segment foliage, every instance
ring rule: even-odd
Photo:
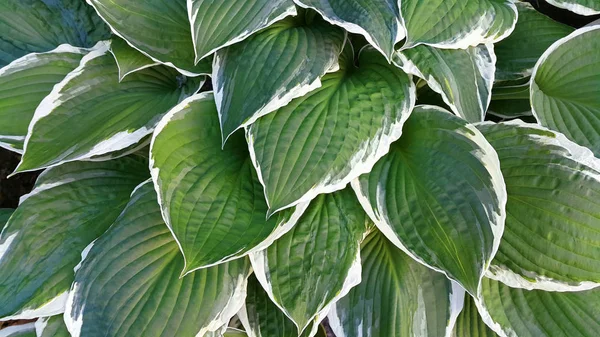
[[[325,336],[322,324],[326,318],[336,337],[496,337],[593,337],[600,331],[600,24],[574,29],[544,16],[527,3],[510,0],[86,0],[2,0],[0,10],[0,146],[23,155],[14,174],[43,170],[31,192],[21,198],[18,208],[0,210],[0,320],[33,319],[37,322],[0,331],[0,336],[63,336],[300,337]],[[583,15],[600,14],[596,0],[554,0],[550,3]]]

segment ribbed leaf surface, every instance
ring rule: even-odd
[[[270,214],[304,201],[309,201],[319,194],[343,189],[351,180],[368,171],[388,151],[390,143],[399,138],[404,124],[414,106],[415,90],[410,77],[389,63],[373,49],[365,49],[358,60],[359,68],[354,66],[350,48],[347,48],[340,60],[341,70],[322,77],[322,87],[294,100],[286,106],[261,118],[247,129],[247,137],[253,161],[264,187]]]
[[[69,333],[65,324],[63,314],[49,317],[45,317],[38,319],[35,323],[36,336],[40,337],[71,337],[70,333]]]
[[[128,45],[126,41],[115,36],[111,41],[110,50],[114,57],[118,67],[119,73],[119,80],[122,81],[125,76],[140,70],[159,64],[137,50]]]
[[[560,132],[580,145],[590,148],[600,158],[600,96],[597,91],[600,86],[600,31],[600,24],[579,29],[565,38],[558,41],[545,52],[536,66],[532,77],[531,90],[531,100],[534,115],[541,124],[549,128]]]
[[[397,248],[377,231],[368,236],[363,243],[361,249],[362,271],[362,282],[347,295],[335,304],[329,316],[329,322],[336,337],[383,337],[396,336],[419,337],[423,336],[434,337],[448,336],[461,309],[465,292],[459,287],[454,286],[443,274],[434,271],[416,262]]]
[[[205,332],[215,330],[227,323],[243,305],[250,265],[246,258],[192,273],[181,279],[180,274],[183,267],[183,259],[176,243],[161,216],[152,182],[148,181],[137,187],[125,209],[107,232],[87,248],[75,278],[67,303],[67,309],[65,314],[67,326],[72,336],[92,337],[96,336],[111,337],[143,336],[148,337],[169,336],[186,337],[203,336]]]
[[[338,57],[343,47],[345,36],[343,30],[334,27],[319,19],[314,19],[312,23],[304,22],[304,18],[290,18],[275,24],[240,43],[217,52],[213,76],[213,84],[224,140],[239,128],[253,123],[256,119],[284,106],[293,99],[304,95],[314,89],[321,86],[320,77],[332,68],[337,67]]]
[[[516,82],[525,82],[523,83],[513,84],[513,81],[507,82],[503,82],[508,84],[495,85],[492,89],[492,98],[487,112],[499,117],[511,119],[523,116],[532,116],[530,100],[530,87],[529,78],[515,81]]]
[[[480,280],[497,250],[504,227],[506,192],[497,155],[491,146],[474,126],[440,108],[429,106],[419,106],[415,110],[405,126],[403,135],[398,142],[393,144],[389,154],[377,163],[371,172],[360,177],[353,185],[364,208],[384,234],[395,244],[419,261],[446,274],[459,283],[472,294],[476,295]]]
[[[129,195],[136,185],[147,178],[146,164],[138,159],[128,157],[113,161],[93,163],[89,162],[69,163],[46,171],[39,177],[33,192],[24,197],[0,235],[0,307],[0,318],[30,318],[55,315],[63,312],[67,293],[73,280],[73,269],[80,260],[80,255],[84,248],[104,232],[117,217],[129,199]]]
[[[465,299],[463,309],[458,317],[453,331],[451,337],[498,337],[483,321],[480,316],[474,300],[471,296],[466,296]]]

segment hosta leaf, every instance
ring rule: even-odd
[[[44,52],[52,50],[62,44],[68,44],[79,47],[92,47],[96,42],[110,37],[110,30],[94,12],[95,11],[81,0],[1,0],[0,5],[0,50],[0,68],[16,59],[32,52]]]
[[[238,314],[238,315],[249,337],[312,337],[320,333],[318,324],[313,324],[312,328],[308,328],[299,336],[298,329],[294,324],[271,300],[255,277],[251,276],[248,282],[248,288],[246,302]]]
[[[67,74],[79,66],[81,59],[88,51],[87,49],[75,48],[68,45],[62,45],[51,51],[43,53],[31,53],[12,62],[8,65],[0,69],[0,146],[16,152],[22,152],[24,142],[28,131],[28,127],[36,109],[40,103],[52,90],[54,85],[62,81]]]
[[[73,280],[73,269],[79,261],[82,250],[92,241],[102,234],[117,217],[129,199],[129,195],[136,185],[148,177],[147,168],[143,161],[129,157],[107,162],[84,162],[70,163],[45,171],[39,178],[33,191],[21,199],[21,203],[4,228],[0,237],[0,276],[0,318],[26,319],[54,315],[63,312],[66,294]]]
[[[4,226],[14,211],[13,209],[1,208],[0,209],[0,226],[4,227]]]
[[[217,52],[214,65],[213,84],[224,140],[239,128],[251,124],[258,118],[286,105],[293,99],[301,96],[321,86],[320,77],[330,69],[337,66],[338,58],[345,40],[345,34],[341,29],[335,28],[320,20],[315,20],[311,23],[304,22],[305,18],[296,17],[284,20],[273,25],[243,42]]]
[[[36,337],[35,323],[25,323],[27,324],[9,326],[0,330],[0,337]]]
[[[497,42],[510,35],[517,21],[517,9],[512,0],[401,0],[400,4],[401,14],[407,37],[403,49],[407,49],[420,44],[425,44],[436,48],[461,49],[489,42]]]
[[[496,81],[514,80],[530,76],[536,63],[545,50],[559,39],[564,37],[571,33],[574,29],[566,25],[555,21],[539,12],[528,3],[522,2],[516,2],[519,14],[518,21],[512,34],[504,40],[495,45],[495,50],[497,58],[496,69]]]
[[[590,151],[567,140],[564,136],[533,124],[518,123],[482,124],[477,126],[496,150],[499,156],[508,194],[507,215],[505,230],[500,247],[490,269],[491,277],[514,287],[559,291],[590,289],[600,285],[600,159],[595,158]]]
[[[232,328],[228,328],[224,334],[223,336],[226,337],[247,337],[247,335],[244,331]]]
[[[64,321],[63,315],[57,315],[55,316],[39,318],[35,323],[36,336],[40,337],[72,337],[68,331]]]
[[[119,80],[122,81],[125,76],[140,70],[160,64],[160,63],[154,61],[137,50],[129,46],[125,40],[118,38],[114,38],[111,40],[110,51],[114,57],[118,67],[119,73]]]
[[[466,296],[465,299],[463,309],[458,317],[453,331],[451,337],[498,337],[482,320],[474,300],[472,296]]]
[[[86,249],[68,299],[65,315],[67,326],[72,336],[101,337],[122,336],[170,336],[187,337],[202,336],[208,331],[216,330],[228,322],[243,305],[250,266],[248,259],[242,259],[192,273],[183,278],[179,277],[184,262],[176,243],[162,219],[153,185],[149,180],[137,187],[125,209],[108,231]]]
[[[320,13],[326,20],[343,28],[349,32],[362,35],[367,39],[369,43],[382,53],[386,58],[390,59],[394,51],[394,45],[405,37],[400,22],[400,18],[398,4],[398,0],[293,0],[300,6],[313,9]]]
[[[369,225],[369,221],[350,187],[332,194],[321,195],[314,199],[292,230],[283,236],[266,249],[250,255],[255,274],[274,302],[293,320],[299,331],[303,331],[313,320],[320,322],[326,315],[331,305],[360,282],[360,244]]]
[[[491,146],[474,126],[440,108],[429,106],[418,106],[405,126],[403,135],[398,142],[393,144],[389,154],[377,163],[370,173],[353,182],[353,186],[363,206],[379,228],[391,241],[418,261],[444,273],[461,284],[470,293],[476,295],[480,280],[497,250],[504,227],[506,192],[497,155]]]
[[[17,170],[19,172],[57,165],[65,162],[90,158],[130,147],[149,135],[162,116],[182,99],[196,92],[200,84],[198,79],[187,79],[168,67],[160,66],[145,69],[130,75],[119,83],[118,68],[113,57],[108,51],[109,44],[102,42],[94,50],[83,58],[80,65],[55,87],[52,91],[40,104],[33,117],[25,143],[25,152]]]
[[[528,81],[523,84],[500,86],[495,86],[492,90],[492,96],[488,112],[496,116],[503,118],[514,118],[524,116],[532,116],[530,101],[530,83]]]
[[[152,174],[158,193],[164,219],[172,231],[185,257],[185,273],[200,268],[220,263],[243,256],[254,250],[262,249],[290,229],[305,208],[298,206],[296,214],[288,212],[283,216],[266,220],[267,206],[263,196],[263,190],[251,163],[243,133],[235,134],[222,151],[219,123],[212,93],[205,93],[191,97],[176,107],[161,121],[154,135],[151,147],[151,162]]]
[[[596,0],[545,0],[549,3],[553,5],[561,8],[566,9],[578,14],[588,16],[593,15],[600,14],[600,3]]]
[[[192,76],[204,74],[210,74],[210,59],[206,60],[197,64],[194,63],[195,56],[190,27],[186,6],[186,0],[87,0],[118,36],[124,39],[133,47],[139,50],[153,60],[174,67],[187,76]]]
[[[296,9],[292,0],[255,0],[233,1],[188,0],[188,13],[192,28],[192,36],[195,50],[196,62],[206,57],[219,49],[241,41],[258,31],[287,16],[296,14]]]
[[[394,56],[394,63],[400,67],[406,72],[417,76],[427,81],[428,85],[436,92],[440,94],[445,102],[455,114],[470,122],[482,122],[490,101],[492,86],[494,81],[495,63],[494,47],[490,43],[476,47],[469,47],[468,49],[450,50],[439,49],[424,45],[417,46],[410,49],[397,52]]]
[[[442,275],[416,262],[397,248],[376,230],[366,238],[361,247],[362,273],[362,282],[346,296],[336,303],[328,317],[333,331],[337,337],[351,337],[355,336],[372,337],[405,336],[410,337],[439,337],[448,336],[462,307],[465,292]]]
[[[478,308],[485,322],[501,337],[596,337],[600,328],[600,288],[581,292],[549,292],[537,290],[530,291],[522,289],[511,288],[499,282],[485,278],[482,282],[482,301],[477,303]]]
[[[327,193],[342,189],[353,179],[370,170],[377,160],[387,153],[391,143],[400,137],[403,125],[414,105],[415,89],[410,77],[389,63],[373,49],[363,49],[358,60],[359,68],[355,67],[348,47],[340,59],[340,70],[322,77],[322,87],[294,100],[286,106],[261,118],[247,128],[247,138],[254,164],[264,185],[270,214],[304,201],[308,201],[322,193]]]
[[[531,99],[533,114],[542,125],[562,133],[572,140],[591,149],[600,158],[600,96],[597,91],[600,86],[600,30],[600,24],[579,29],[570,35],[556,42],[544,53],[533,72],[531,87]]]

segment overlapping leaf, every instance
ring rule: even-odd
[[[400,67],[406,72],[417,76],[427,81],[428,85],[436,92],[442,95],[443,100],[455,114],[470,122],[482,122],[490,102],[495,69],[494,65],[496,59],[493,45],[485,44],[480,46],[457,50],[439,49],[424,45],[417,46],[410,49],[397,52],[394,56],[394,63]]]
[[[94,50],[83,58],[80,65],[55,87],[52,91],[40,104],[33,117],[25,143],[25,152],[17,170],[19,172],[57,165],[65,162],[90,158],[130,147],[149,135],[164,114],[181,100],[197,91],[200,83],[199,79],[187,79],[170,68],[162,66],[158,66],[142,70],[130,75],[119,83],[118,68],[113,57],[108,51],[109,43],[101,42]]]
[[[154,61],[137,50],[129,46],[125,40],[118,38],[114,38],[111,40],[110,51],[114,57],[118,67],[119,73],[119,80],[122,81],[124,77],[130,74],[143,69],[160,64],[160,63]]]
[[[498,85],[493,87],[491,101],[487,112],[499,117],[512,119],[523,116],[532,116],[530,100],[530,84],[528,79],[516,81],[515,82],[524,81],[524,83],[511,85]]]
[[[71,337],[71,336],[65,324],[63,315],[55,315],[55,316],[39,318],[35,323],[36,336],[40,337]]]
[[[400,22],[400,14],[398,6],[398,1],[394,0],[293,0],[300,6],[313,9],[320,13],[326,20],[343,28],[349,32],[362,35],[378,50],[387,58],[391,59],[394,49],[394,45],[405,37]]]
[[[328,317],[333,331],[337,337],[351,337],[355,336],[372,337],[407,336],[422,336],[437,337],[448,336],[461,309],[465,292],[442,275],[416,262],[397,248],[376,230],[364,240],[361,248],[362,270],[362,282],[336,303]]]
[[[600,30],[600,24],[582,28],[553,44],[543,55],[534,69],[531,86],[531,101],[534,115],[542,125],[565,134],[568,138],[583,146],[590,148],[600,158],[600,96],[597,91],[600,86]]]
[[[600,288],[581,292],[549,292],[537,290],[530,291],[508,287],[502,283],[485,278],[482,282],[482,300],[477,302],[478,308],[485,322],[501,337],[592,337],[597,336],[600,329]]]
[[[256,119],[284,106],[293,99],[304,95],[314,89],[321,86],[320,77],[332,68],[337,67],[338,57],[343,47],[346,35],[343,31],[317,19],[310,20],[303,17],[286,19],[273,25],[243,42],[218,52],[215,57],[213,80],[216,101],[224,140],[239,128],[253,123]]]
[[[192,273],[183,278],[179,278],[184,262],[177,245],[162,219],[152,182],[148,181],[137,187],[125,209],[107,232],[86,249],[68,298],[65,316],[68,329],[72,336],[110,336],[178,336],[185,337],[202,336],[208,331],[216,330],[228,322],[243,305],[250,265],[246,258]]]
[[[506,191],[497,154],[479,131],[475,127],[439,108],[431,106],[418,106],[405,126],[403,135],[398,142],[393,144],[389,154],[377,163],[370,173],[353,182],[353,186],[364,208],[384,234],[395,244],[419,261],[444,273],[461,284],[471,294],[476,295],[480,280],[497,250],[504,227],[506,196]]]
[[[573,32],[574,29],[561,23],[557,22],[535,10],[529,3],[523,2],[516,2],[519,14],[518,21],[514,30],[509,37],[495,45],[495,52],[497,57],[496,70],[496,80],[501,81],[514,80],[530,76],[536,63],[545,50],[558,40]]]
[[[477,307],[473,298],[469,296],[466,296],[463,308],[457,319],[454,329],[451,336],[454,337],[497,337],[497,335],[484,323],[479,314]]]
[[[233,1],[189,0],[187,4],[189,17],[192,27],[191,31],[195,50],[195,57],[196,63],[219,49],[241,41],[258,31],[287,16],[297,14],[296,9],[292,0],[255,0]]]
[[[293,321],[301,332],[305,330],[313,320],[320,322],[325,316],[331,305],[360,282],[360,244],[369,226],[369,221],[351,189],[347,188],[332,194],[321,195],[314,199],[293,229],[264,250],[251,254],[251,260],[255,274],[272,299]]]
[[[148,177],[145,162],[134,158],[126,157],[115,161],[93,163],[89,162],[69,163],[46,171],[39,177],[33,192],[22,199],[20,204],[4,228],[0,237],[0,301],[0,318],[30,318],[55,315],[63,312],[67,293],[73,280],[73,269],[79,261],[82,250],[105,231],[125,206],[134,187]]]
[[[600,3],[595,0],[547,0],[547,2],[555,6],[565,9],[569,10],[577,14],[589,16],[592,15],[600,14]]]
[[[477,126],[496,150],[499,156],[508,194],[506,227],[499,250],[490,270],[494,278],[514,287],[559,291],[589,289],[600,285],[600,159],[595,158],[590,151],[567,140],[564,136],[533,124],[517,123],[495,124],[488,123]]]
[[[0,337],[36,337],[36,332],[34,323],[26,323],[26,324],[10,326],[0,330]]]
[[[50,1],[28,0],[1,0],[0,5],[0,56],[0,67],[7,65],[14,60],[32,52],[46,52],[54,49],[62,44],[68,44],[79,47],[91,47],[97,42],[110,36],[110,30],[95,13],[93,9],[80,0],[56,0]]]
[[[476,46],[483,43],[500,41],[511,33],[517,21],[517,9],[512,0],[401,0],[400,5],[403,24],[407,35],[403,49],[407,49],[420,44],[424,44],[439,48],[456,49],[464,49],[470,46]]]
[[[22,152],[23,146],[30,122],[38,105],[52,90],[54,85],[62,81],[67,74],[79,66],[81,59],[90,50],[72,47],[68,45],[62,45],[52,51],[41,53],[31,53],[12,62],[8,65],[0,69],[0,146],[16,152]]]
[[[206,60],[197,64],[194,63],[195,56],[191,33],[190,23],[187,15],[186,0],[149,0],[145,1],[131,0],[87,0],[87,2],[95,8],[97,12],[112,29],[114,33],[126,40],[129,44],[154,60],[176,68],[185,75],[192,76],[204,74],[210,74],[210,59]]]
[[[414,105],[415,89],[410,77],[389,63],[373,49],[364,49],[357,60],[359,67],[354,66],[351,49],[347,48],[340,58],[340,70],[322,77],[322,87],[294,100],[286,106],[261,118],[247,128],[247,138],[253,161],[265,190],[270,214],[304,201],[309,201],[317,195],[342,189],[353,179],[370,170],[377,160],[387,153],[391,143],[400,137],[403,125]]]
[[[262,249],[291,228],[306,206],[299,206],[295,212],[286,212],[283,216],[266,219],[267,205],[264,199],[262,187],[252,166],[243,133],[234,134],[222,151],[221,146],[221,133],[215,104],[212,93],[204,93],[192,97],[174,108],[162,121],[155,132],[151,148],[151,164],[152,174],[159,196],[160,203],[165,221],[172,231],[185,257],[185,272],[241,257],[254,250]]]

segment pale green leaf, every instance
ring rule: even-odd
[[[125,149],[137,143],[150,134],[163,115],[181,100],[197,91],[201,83],[200,79],[192,79],[184,77],[171,68],[160,66],[145,69],[129,75],[119,83],[118,68],[113,57],[108,51],[109,44],[102,42],[81,60],[81,64],[53,89],[51,93],[42,101],[33,118],[26,138],[24,155],[17,169],[20,172],[58,165],[65,162],[86,159]]]
[[[510,35],[517,21],[517,9],[512,0],[401,0],[400,5],[402,20],[407,36],[403,49],[407,49],[422,44],[438,48],[451,49],[464,49],[468,47],[490,42],[497,42]]]
[[[424,45],[417,46],[407,50],[400,51],[394,54],[394,63],[406,72],[426,80],[431,89],[440,94],[445,102],[455,114],[470,122],[482,122],[490,102],[495,70],[494,66],[496,58],[494,52],[493,44],[486,44],[459,50],[439,49]]]
[[[63,314],[49,317],[45,317],[38,319],[35,323],[36,336],[40,337],[71,337],[70,333],[69,333],[65,324]]]
[[[324,319],[332,304],[348,293],[350,289],[360,283],[360,244],[369,226],[370,221],[358,202],[350,187],[332,194],[323,194],[314,199],[292,230],[283,236],[266,249],[250,255],[255,274],[271,298],[293,321],[301,333],[314,321],[319,322]]]
[[[302,202],[309,201],[321,193],[328,193],[342,189],[352,180],[369,171],[379,158],[386,154],[391,143],[400,137],[403,125],[413,108],[415,99],[415,88],[409,76],[396,67],[388,63],[378,52],[371,48],[363,49],[358,59],[359,68],[354,65],[351,49],[347,48],[340,58],[340,70],[322,77],[322,87],[294,100],[286,106],[259,119],[247,128],[247,138],[254,164],[264,186],[270,214]]]
[[[337,337],[388,337],[392,336],[413,337],[439,337],[448,336],[463,305],[464,291],[446,278],[443,274],[434,271],[416,262],[392,244],[379,232],[375,231],[366,238],[361,247],[362,273],[362,282],[334,305],[328,317],[333,331]]]
[[[209,58],[195,65],[195,56],[186,4],[186,0],[87,0],[96,10],[97,12],[112,29],[115,34],[127,41],[130,45],[155,61],[175,68],[187,76],[193,76],[211,73],[211,62]]]
[[[35,323],[28,323],[20,325],[14,325],[0,330],[0,337],[36,337]]]
[[[306,17],[295,17],[278,22],[240,43],[217,52],[214,65],[213,82],[224,142],[235,130],[252,123],[262,116],[286,105],[293,99],[301,96],[321,86],[320,77],[333,68],[337,67],[338,57],[342,50],[345,39],[344,31],[334,27],[319,19],[310,20]]]
[[[506,191],[497,154],[479,131],[473,126],[443,109],[431,106],[418,106],[405,125],[403,136],[393,144],[389,154],[377,163],[371,172],[362,176],[352,184],[363,206],[378,227],[391,241],[418,261],[444,273],[451,279],[457,281],[470,293],[476,296],[479,283],[497,250],[504,227],[506,196]]]
[[[465,299],[463,309],[458,317],[453,331],[451,337],[498,337],[483,321],[480,316],[474,300],[472,296],[466,296]]]
[[[538,126],[521,122],[497,124],[487,123],[477,126],[497,152],[500,159],[502,172],[506,183],[508,196],[505,230],[500,247],[490,269],[491,277],[514,287],[555,291],[568,291],[589,289],[600,285],[600,159],[595,158],[589,150],[575,144],[562,135]]]
[[[296,9],[292,0],[254,0],[232,1],[197,0],[187,0],[188,14],[192,28],[191,32],[195,50],[195,58],[196,62],[222,48],[244,40],[258,31],[271,25],[275,22],[291,15],[296,15]]]
[[[24,142],[28,131],[28,127],[38,105],[52,90],[54,85],[62,81],[66,75],[79,66],[81,59],[90,50],[72,47],[68,45],[62,45],[52,51],[41,53],[32,53],[15,60],[8,65],[0,69],[0,146],[16,152],[22,153]]]
[[[405,37],[400,22],[400,14],[397,0],[293,0],[300,6],[313,9],[320,13],[326,20],[345,29],[346,31],[364,36],[368,42],[383,54],[387,59],[391,59],[394,49],[394,45]]]
[[[129,195],[136,185],[148,177],[146,162],[130,157],[125,158],[106,162],[78,162],[65,164],[45,171],[38,179],[32,192],[22,198],[20,204],[4,228],[0,237],[0,276],[0,318],[25,319],[55,315],[63,312],[67,293],[73,280],[73,269],[80,260],[80,254],[87,245],[103,233],[117,217],[129,199]]]
[[[549,292],[537,290],[530,291],[522,289],[511,288],[499,282],[485,278],[482,282],[482,300],[476,302],[480,313],[484,321],[501,337],[596,337],[600,328],[600,288],[581,292]]]
[[[54,49],[62,44],[68,44],[79,47],[92,47],[96,42],[110,37],[110,30],[95,13],[93,9],[81,0],[54,0],[50,1],[30,0],[1,0],[0,5],[0,63],[1,68],[14,60],[32,52],[46,52]]]
[[[125,40],[116,37],[111,40],[110,51],[113,55],[117,64],[119,72],[119,80],[122,81],[127,75],[143,69],[151,67],[159,64],[137,50],[128,45]]]
[[[222,151],[218,117],[212,93],[203,93],[191,97],[174,108],[161,122],[155,132],[151,147],[151,169],[165,221],[172,231],[182,250],[185,260],[184,273],[244,256],[254,250],[262,249],[289,230],[306,206],[299,206],[295,212],[286,212],[283,216],[266,219],[267,207],[263,194],[263,189],[252,166],[243,133],[234,134]]]
[[[124,210],[107,232],[89,246],[82,255],[82,261],[76,271],[75,279],[66,306],[65,321],[72,336],[98,337],[147,337],[170,336],[187,337],[202,336],[208,331],[216,330],[228,322],[243,305],[246,293],[247,279],[250,273],[250,263],[246,258],[191,273],[184,278],[179,277],[184,262],[176,242],[162,219],[152,181],[147,181],[136,188]]]
[[[588,16],[600,14],[600,3],[596,0],[545,0],[549,3],[560,8],[566,9],[580,15],[584,15]]]
[[[559,39],[564,37],[571,33],[574,29],[566,25],[555,21],[534,9],[529,3],[523,2],[516,2],[519,14],[518,21],[512,34],[504,40],[495,45],[495,52],[497,57],[496,68],[496,81],[501,81],[512,80],[529,77],[536,63],[545,50]]]
[[[542,56],[534,69],[531,86],[531,99],[533,114],[542,125],[565,134],[570,139],[583,146],[590,148],[600,158],[600,52],[600,24],[580,29],[553,44]]]

